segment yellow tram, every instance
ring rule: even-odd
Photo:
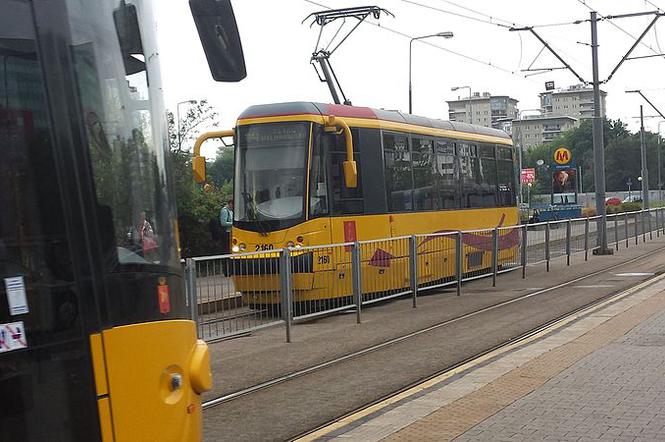
[[[234,136],[236,149],[235,178],[235,215],[232,237],[232,251],[241,255],[233,260],[234,283],[249,304],[278,302],[279,280],[278,254],[269,250],[291,246],[294,297],[297,302],[351,295],[351,247],[311,248],[320,245],[376,240],[361,247],[363,292],[381,292],[409,286],[408,249],[405,241],[396,239],[410,235],[462,230],[486,229],[517,225],[514,151],[511,140],[505,132],[478,126],[419,117],[398,112],[351,106],[305,102],[251,106],[238,118],[236,130],[221,133]],[[421,237],[418,241],[419,285],[454,276],[454,267],[439,264],[454,259],[454,238]],[[464,234],[463,271],[469,273],[491,267],[492,239],[488,232]],[[499,265],[514,258],[519,241],[518,231],[502,231],[499,240]],[[260,255],[248,256],[242,252],[264,252]]]

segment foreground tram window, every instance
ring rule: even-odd
[[[90,361],[87,355],[88,342],[81,317],[83,293],[76,282],[76,274],[66,222],[65,198],[55,165],[57,161],[56,147],[49,124],[50,118],[31,8],[25,1],[4,2],[0,19],[0,148],[3,158],[0,162],[0,292],[0,324],[20,332],[26,348],[0,352],[0,441],[93,440],[99,435],[94,388],[89,371]],[[25,305],[8,305],[7,289],[15,293],[25,293]]]

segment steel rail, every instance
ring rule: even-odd
[[[644,259],[662,251],[657,249],[629,260],[553,286],[535,291],[509,300],[500,302],[483,308],[427,327],[332,359],[306,368],[294,371],[234,392],[229,393],[207,401],[203,402],[203,411],[222,404],[251,394],[256,392],[318,371],[345,361],[357,358],[373,352],[413,338],[461,321],[493,310],[565,287],[606,272],[635,262]],[[543,325],[507,340],[500,344],[437,372],[435,375],[439,375],[469,361],[479,357],[502,346],[513,343],[523,335],[530,333],[534,330],[541,330]],[[625,291],[625,289],[618,293],[612,293],[582,306],[545,324],[562,320],[569,316],[574,314],[599,302],[604,301]],[[360,410],[425,381],[434,376],[429,376],[380,399],[344,415],[333,419],[338,420]],[[309,433],[324,426],[320,426],[306,433]]]
[[[505,348],[510,348],[537,335],[547,331],[559,324],[565,325],[568,320],[576,320],[575,316],[584,316],[594,312],[596,308],[603,307],[607,304],[612,304],[621,300],[626,296],[630,295],[634,286],[612,293],[583,305],[571,311],[505,341],[436,372],[371,402],[326,422],[316,427],[291,438],[288,440],[295,441],[315,433],[344,419],[408,391],[427,382],[452,372],[463,366],[471,364],[484,357]],[[650,278],[635,285],[647,287],[662,278],[662,274],[657,273]],[[470,367],[462,371],[470,370],[475,367]],[[634,259],[638,259],[648,256],[645,255]],[[491,358],[502,356],[499,354]]]

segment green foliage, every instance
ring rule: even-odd
[[[558,147],[566,147],[571,150],[575,164],[582,172],[582,188],[584,192],[594,192],[594,172],[592,122],[590,118],[581,121],[580,126],[565,132],[548,144],[536,146],[524,153],[524,167],[531,167],[536,168],[536,180],[532,192],[542,194],[549,194],[551,187],[551,174],[549,170],[553,150]],[[640,138],[639,133],[630,133],[623,121],[604,119],[605,162],[606,190],[611,191],[622,191],[627,189],[626,181],[630,178],[634,189],[640,188],[637,178],[641,173]],[[650,166],[649,182],[651,190],[657,188],[657,159],[658,135],[646,132],[647,162]],[[545,165],[539,166],[535,163],[539,160],[543,160]]]
[[[171,159],[178,210],[179,231],[182,257],[221,253],[220,246],[211,240],[210,221],[219,222],[219,213],[223,203],[232,197],[233,187],[233,148],[219,148],[215,161],[207,164],[208,176],[211,185],[209,191],[204,191],[202,187],[193,181],[191,166],[191,149],[196,138],[204,126],[216,126],[218,114],[204,99],[192,105],[181,117],[180,126],[180,141],[178,135],[176,119],[171,111],[166,114],[169,127],[169,139],[171,150]]]

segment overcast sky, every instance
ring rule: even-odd
[[[417,36],[452,30],[453,39],[432,38],[428,42],[484,62],[479,63],[421,42],[413,42],[413,106],[415,114],[446,119],[448,109],[445,101],[466,95],[468,91],[452,92],[450,87],[470,85],[473,91],[515,97],[521,109],[539,108],[538,93],[544,91],[544,81],[553,80],[559,88],[580,82],[569,71],[559,70],[525,78],[520,69],[528,68],[543,47],[532,34],[524,32],[510,32],[502,27],[438,11],[443,10],[487,21],[525,25],[560,24],[589,18],[590,6],[603,15],[656,10],[655,6],[665,9],[665,0],[585,0],[586,6],[579,0],[412,0],[337,1],[315,0],[319,4],[334,8],[374,5],[389,9],[396,17],[385,17],[360,26],[332,57],[331,62],[347,96],[355,105],[408,111],[408,38],[392,31]],[[332,102],[327,86],[320,82],[309,62],[319,29],[300,22],[309,14],[324,9],[305,0],[234,0],[233,4],[245,54],[248,76],[241,83],[217,83],[212,80],[186,0],[171,0],[158,2],[158,33],[167,106],[174,111],[177,101],[206,98],[219,110],[221,127],[232,127],[238,115],[250,105],[291,101]],[[655,57],[626,62],[603,89],[608,92],[607,109],[609,118],[621,118],[634,130],[638,128],[640,97],[624,91],[639,88],[665,113],[665,57]],[[580,43],[590,42],[590,24],[541,27],[538,31],[586,81],[592,81],[590,48]],[[604,80],[635,40],[628,34],[639,36],[653,17],[640,17],[614,21],[622,30],[607,22],[599,23],[600,75]],[[660,54],[659,43],[665,48],[665,18],[661,18],[648,35],[633,56]],[[562,65],[550,54],[544,50],[532,67],[557,67]],[[660,118],[646,120],[646,127],[655,131]],[[645,107],[645,115],[655,115],[654,111]]]

